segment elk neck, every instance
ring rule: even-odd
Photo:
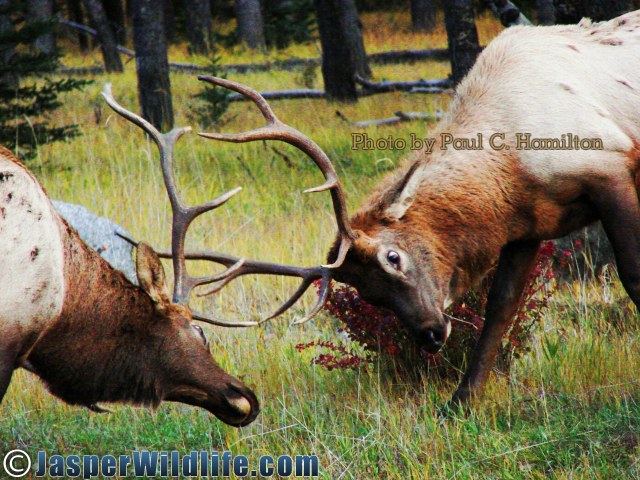
[[[535,218],[532,208],[535,185],[519,167],[518,157],[490,149],[470,151],[448,149],[441,150],[440,132],[448,132],[457,137],[472,137],[478,134],[466,126],[479,123],[447,120],[435,132],[436,143],[431,153],[419,152],[402,168],[383,182],[366,204],[370,206],[353,217],[353,226],[375,236],[380,229],[389,229],[417,249],[429,252],[439,270],[443,291],[450,287],[449,296],[453,298],[477,284],[495,263],[502,246],[510,241],[527,237],[536,229]],[[400,190],[409,188],[411,183],[416,192],[410,206],[400,218],[390,221],[385,218],[385,212],[397,200]],[[505,131],[496,126],[493,131]]]
[[[511,240],[523,236],[530,226],[522,220],[522,190],[514,186],[514,177],[508,172],[509,168],[502,160],[483,162],[480,169],[476,162],[454,161],[441,163],[434,159],[432,175],[428,172],[413,206],[406,213],[406,223],[430,239],[439,261],[457,273],[457,289],[465,290],[474,286],[495,263],[502,246]],[[458,156],[461,152],[451,152],[447,156]]]
[[[155,370],[164,340],[155,337],[150,326],[155,319],[152,301],[141,289],[128,281],[122,273],[112,268],[100,255],[85,244],[74,230],[61,220],[64,242],[64,263],[65,295],[61,316],[44,331],[32,349],[27,360],[34,371],[46,382],[53,393],[71,404],[91,405],[99,401],[131,401],[135,403],[156,405],[161,401],[162,393]]]

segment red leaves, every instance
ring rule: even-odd
[[[320,365],[330,370],[337,368],[342,369],[350,369],[357,370],[363,367],[372,360],[368,358],[362,358],[348,351],[344,346],[336,345],[330,342],[322,341],[318,341],[305,344],[299,344],[295,347],[299,351],[309,348],[316,347],[328,349],[331,353],[320,354],[312,360],[312,364]]]
[[[313,358],[312,363],[330,369],[360,369],[373,362],[376,355],[398,360],[401,355],[413,367],[418,366],[444,367],[443,354],[439,353],[434,355],[416,347],[410,335],[392,311],[370,305],[360,298],[356,290],[349,286],[340,286],[334,290],[327,301],[325,308],[344,325],[339,329],[347,334],[348,339],[362,347],[363,354],[357,354],[345,347],[331,342],[319,341],[296,345],[298,352],[310,348],[320,348],[328,351]],[[573,253],[564,251],[558,256],[553,242],[548,241],[541,245],[538,260],[523,295],[512,326],[505,334],[499,357],[502,368],[508,370],[513,359],[528,351],[528,342],[533,328],[540,320],[555,290],[554,255],[560,267],[565,267]],[[462,359],[465,350],[476,341],[481,332],[484,320],[483,313],[493,274],[489,274],[476,291],[468,293],[451,306],[446,313],[454,323],[452,335],[445,350],[449,359],[453,355]],[[446,367],[439,369],[447,374],[456,370]],[[576,241],[575,248],[579,249],[583,246]]]

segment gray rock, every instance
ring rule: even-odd
[[[129,232],[117,224],[103,217],[99,217],[82,206],[54,200],[52,203],[59,213],[78,233],[81,239],[100,254],[111,266],[123,272],[132,283],[137,284],[137,279],[134,260],[132,256],[134,247],[115,233],[118,232],[130,238],[134,238]]]

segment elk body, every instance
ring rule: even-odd
[[[329,265],[301,269],[249,261],[234,274],[264,273],[291,275],[303,278],[301,288],[274,315],[280,314],[294,303],[314,279],[323,279],[319,302],[305,321],[323,307],[331,278],[353,285],[367,302],[393,309],[426,348],[434,353],[444,345],[452,326],[444,311],[451,302],[478,283],[497,262],[497,268],[486,308],[486,321],[470,365],[451,403],[464,403],[483,386],[494,363],[502,335],[512,321],[541,241],[561,236],[600,219],[614,248],[621,281],[634,303],[640,308],[640,204],[638,198],[640,149],[640,12],[633,12],[608,22],[592,25],[587,20],[576,26],[510,27],[487,46],[466,78],[460,83],[446,119],[429,136],[438,139],[432,152],[422,151],[379,185],[360,211],[348,219],[342,189],[327,157],[310,139],[280,122],[257,92],[226,80],[206,78],[211,82],[243,93],[255,101],[267,121],[267,127],[238,135],[202,134],[210,138],[237,143],[262,139],[284,140],[306,151],[321,169],[328,183],[311,191],[331,190],[340,235],[328,256]],[[527,150],[520,140],[530,134],[530,138],[561,139],[563,135],[593,140],[589,144],[603,149]],[[485,149],[472,151],[447,148],[443,138],[476,139],[480,133],[485,140]],[[492,149],[486,140],[494,134],[501,135]],[[229,264],[232,260],[210,255],[209,259]]]
[[[496,132],[505,135],[497,147],[474,151],[444,149],[438,142],[430,155],[423,151],[404,169],[382,183],[363,208],[350,221],[358,236],[344,263],[334,272],[335,279],[354,285],[367,301],[393,309],[431,351],[437,351],[446,340],[452,326],[443,312],[450,302],[478,283],[498,259],[495,277],[489,294],[485,324],[469,368],[453,398],[453,403],[464,402],[484,384],[496,358],[502,335],[514,317],[526,280],[533,266],[541,240],[561,237],[596,220],[601,220],[614,249],[622,283],[634,303],[640,308],[640,205],[638,199],[640,153],[640,12],[633,12],[605,23],[547,27],[514,27],[503,32],[482,53],[471,71],[458,87],[447,118],[439,126],[434,135],[437,140],[442,132],[457,138],[476,138],[479,133],[486,139]],[[529,150],[518,134],[555,139],[570,134],[585,139],[601,139],[603,149]]]
[[[140,287],[134,285],[85,244],[57,213],[37,180],[7,149],[0,149],[0,403],[8,387],[14,370],[22,367],[35,373],[46,383],[52,393],[69,403],[100,411],[97,402],[125,402],[156,406],[163,400],[180,402],[205,408],[228,424],[242,426],[252,422],[260,410],[254,393],[240,381],[224,372],[213,359],[201,328],[193,325],[191,311],[185,306],[171,302],[162,264],[153,250],[143,243],[138,246],[136,264]]]

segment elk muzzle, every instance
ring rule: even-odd
[[[446,341],[451,328],[448,322],[444,326],[432,327],[421,329],[418,333],[418,340],[423,347],[430,353],[437,353],[442,347]]]
[[[224,397],[226,404],[225,406],[220,406],[212,413],[227,424],[239,427],[246,426],[253,422],[260,412],[259,403],[253,391],[235,379],[227,384],[227,390]]]
[[[415,302],[409,305],[403,304],[403,308],[396,309],[399,318],[408,328],[414,332],[418,344],[430,353],[437,353],[444,345],[451,331],[451,323],[432,302],[423,301]],[[418,308],[416,304],[420,304]]]
[[[259,403],[254,392],[234,377],[225,374],[216,379],[215,385],[199,386],[182,386],[175,388],[164,400],[183,403],[203,408],[207,410],[228,425],[239,427],[246,426],[253,422],[260,412]]]

